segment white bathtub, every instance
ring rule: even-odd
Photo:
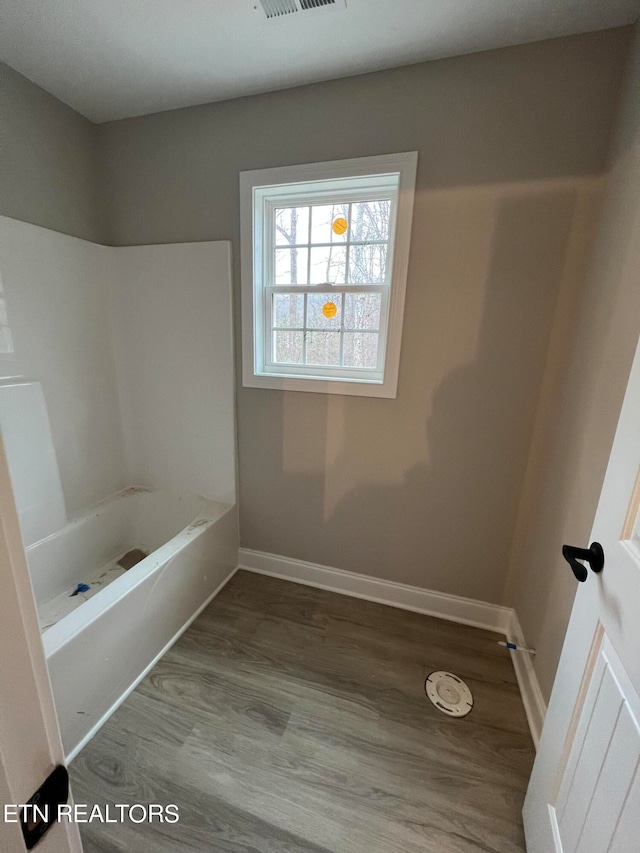
[[[62,530],[28,547],[26,551],[43,630],[43,639],[67,760],[71,760],[156,661],[177,638],[236,569],[238,553],[237,507],[208,501],[202,498],[134,488],[125,490],[72,519]],[[137,547],[149,555],[127,572],[114,570],[117,557]],[[92,583],[87,596],[69,597],[76,584],[85,581]]]

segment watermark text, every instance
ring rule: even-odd
[[[159,822],[172,824],[180,821],[179,807],[175,804],[117,804],[91,805],[79,803],[53,806],[46,804],[4,804],[2,811],[3,823],[19,823],[23,820],[30,825],[36,825],[42,822],[47,823],[55,820],[73,823],[123,823],[127,821],[136,824]]]

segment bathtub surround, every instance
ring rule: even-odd
[[[236,502],[234,403],[229,244],[220,242],[128,248],[107,247],[0,216],[0,249],[2,281],[15,352],[0,359],[0,376],[39,377],[44,392],[68,515],[72,515],[133,484],[196,494],[231,504]]]
[[[5,217],[0,217],[0,271],[8,323],[14,343],[14,352],[0,356],[0,375],[4,377],[18,376],[40,380],[44,393],[67,510],[71,515],[132,483],[127,476],[110,315],[112,280],[108,248],[74,237]]]
[[[419,166],[398,400],[360,400],[239,388],[238,401],[242,543],[247,548],[511,607],[514,584],[504,592],[525,470],[533,464],[529,450],[547,392],[567,363],[556,342],[570,339],[582,290],[606,169],[606,156],[632,31],[622,29],[465,56],[235,101],[180,110],[97,126],[98,161],[104,183],[100,199],[108,229],[103,241],[118,245],[220,239],[233,241],[236,318],[239,314],[238,174],[239,170],[418,149]],[[534,664],[554,672],[573,589],[555,589],[552,602],[526,592],[526,631],[540,634],[551,619],[554,628]],[[15,199],[19,186],[8,181],[9,196],[0,196],[0,213],[24,203],[20,217],[38,222],[50,209],[36,205],[37,186]],[[24,94],[24,116],[39,133],[41,99]],[[589,495],[557,494],[561,514],[576,500],[586,509]],[[9,139],[15,162],[28,164],[32,152]],[[65,175],[59,160],[46,163],[54,183]],[[69,218],[60,209],[58,228],[66,230]],[[550,553],[561,543],[549,540]]]
[[[66,524],[66,508],[46,404],[41,383],[6,380],[0,383],[0,431],[12,483],[15,504],[24,545],[28,546],[54,533]]]
[[[0,216],[0,240],[6,319],[12,330],[13,349],[0,363],[7,376],[39,376],[42,383],[18,378],[0,380],[0,429],[4,437],[65,753],[70,760],[235,571],[238,561],[230,248],[227,243],[204,243],[124,249],[105,247]],[[127,570],[117,562],[135,548],[148,555]]]
[[[111,248],[115,302],[113,330],[129,481],[202,494],[227,503],[236,503],[236,469],[233,341],[231,313],[231,254],[228,242]]]

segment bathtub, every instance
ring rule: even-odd
[[[237,507],[193,496],[130,487],[71,519],[61,530],[25,548],[42,629],[42,635],[67,761],[72,759],[161,656],[234,573],[238,555]],[[126,572],[117,565],[118,558],[131,549],[139,549],[148,555]],[[71,596],[78,583],[87,583],[89,591]]]

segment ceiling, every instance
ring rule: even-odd
[[[337,0],[336,7],[304,11],[267,21],[259,0],[3,0],[0,21],[0,59],[95,122],[99,122],[273,90],[426,60],[632,23],[639,17],[639,0],[345,0]]]

